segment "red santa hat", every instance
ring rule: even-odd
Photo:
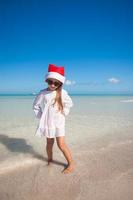
[[[45,81],[50,78],[56,79],[62,83],[66,82],[65,81],[64,71],[64,67],[59,67],[53,64],[49,64],[48,68],[48,72],[45,77]]]

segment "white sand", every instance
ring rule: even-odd
[[[73,146],[70,142],[69,146],[73,154],[73,157],[75,161],[75,171],[69,175],[65,175],[60,172],[64,169],[65,160],[55,145],[55,154],[54,152],[55,163],[48,167],[46,161],[46,153],[44,153],[44,158],[38,155],[29,155],[25,154],[17,156],[17,160],[12,158],[8,159],[8,161],[2,163],[0,170],[0,196],[2,200],[11,199],[17,200],[18,199],[33,199],[37,200],[46,199],[50,200],[51,198],[58,199],[70,199],[75,200],[79,199],[104,200],[106,199],[111,200],[117,200],[121,199],[126,200],[132,200],[133,196],[133,149],[133,141],[131,135],[117,135],[116,141],[114,138],[115,134],[110,135],[102,137],[96,140],[92,138],[85,142],[84,144],[76,143]],[[89,144],[93,139],[93,144]]]

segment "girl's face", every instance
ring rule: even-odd
[[[62,83],[59,81],[55,79],[50,78],[52,79],[47,79],[46,81],[48,84],[48,89],[52,91],[56,90],[59,86],[61,86]]]

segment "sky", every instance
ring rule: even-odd
[[[46,83],[44,81],[45,74],[47,73],[49,63],[65,67],[65,71],[66,81],[63,87],[71,93],[107,93],[126,94],[133,93],[133,11],[133,1],[129,0],[62,0],[18,0],[0,0],[0,93],[31,93],[36,92],[46,87]]]

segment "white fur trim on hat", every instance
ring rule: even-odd
[[[45,78],[45,82],[48,78],[50,78],[56,79],[63,83],[65,82],[65,77],[62,75],[56,72],[48,72],[48,74],[46,74]]]

